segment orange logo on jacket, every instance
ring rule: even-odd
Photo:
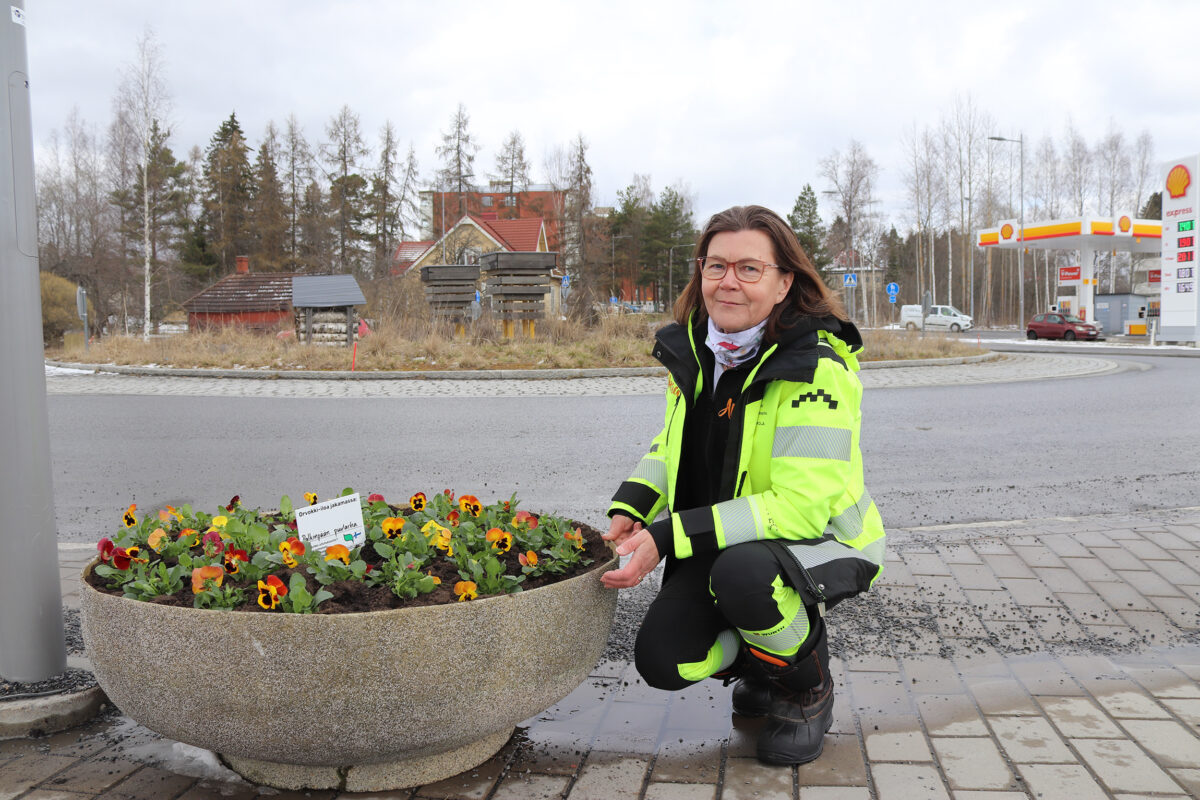
[[[725,407],[718,412],[718,417],[724,417],[731,418],[735,405],[732,399],[728,399]]]

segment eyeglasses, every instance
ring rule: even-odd
[[[740,282],[751,283],[760,281],[767,268],[780,268],[776,265],[753,259],[745,259],[732,264],[735,276]],[[695,259],[703,278],[710,280],[720,280],[725,276],[731,264],[724,259],[713,257],[703,257]]]

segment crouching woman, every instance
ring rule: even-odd
[[[833,696],[824,613],[833,605],[868,589],[880,573],[884,555],[884,530],[880,515],[865,488],[859,444],[861,385],[856,375],[861,336],[822,281],[784,220],[764,207],[733,207],[710,218],[697,245],[692,276],[675,306],[676,322],[658,331],[653,354],[669,369],[665,425],[631,476],[618,488],[608,512],[612,522],[606,536],[629,561],[602,578],[608,587],[635,586],[666,557],[662,586],[639,630],[635,651],[636,668],[650,686],[675,691],[707,677],[738,681],[733,693],[734,713],[768,717],[756,746],[759,759],[772,764],[806,763],[818,757],[832,720]]]

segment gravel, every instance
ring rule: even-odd
[[[14,700],[78,692],[94,687],[97,683],[91,671],[69,667],[65,671],[41,681],[31,682],[19,682],[0,679],[0,700]],[[80,628],[79,613],[77,609],[64,609],[64,627],[66,648],[68,656],[78,656],[84,654],[84,646]]]

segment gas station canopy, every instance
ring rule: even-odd
[[[1161,253],[1162,221],[1136,218],[1124,213],[1108,217],[1089,215],[1048,221],[1026,222],[1023,232],[1018,219],[1003,220],[997,227],[982,229],[978,232],[977,247],[1016,250],[1020,248],[1046,250],[1059,249],[1079,251],[1080,283],[1078,292],[1079,314],[1083,319],[1094,319],[1093,301],[1097,279],[1095,275],[1096,253],[1104,251],[1126,251],[1136,253]]]

